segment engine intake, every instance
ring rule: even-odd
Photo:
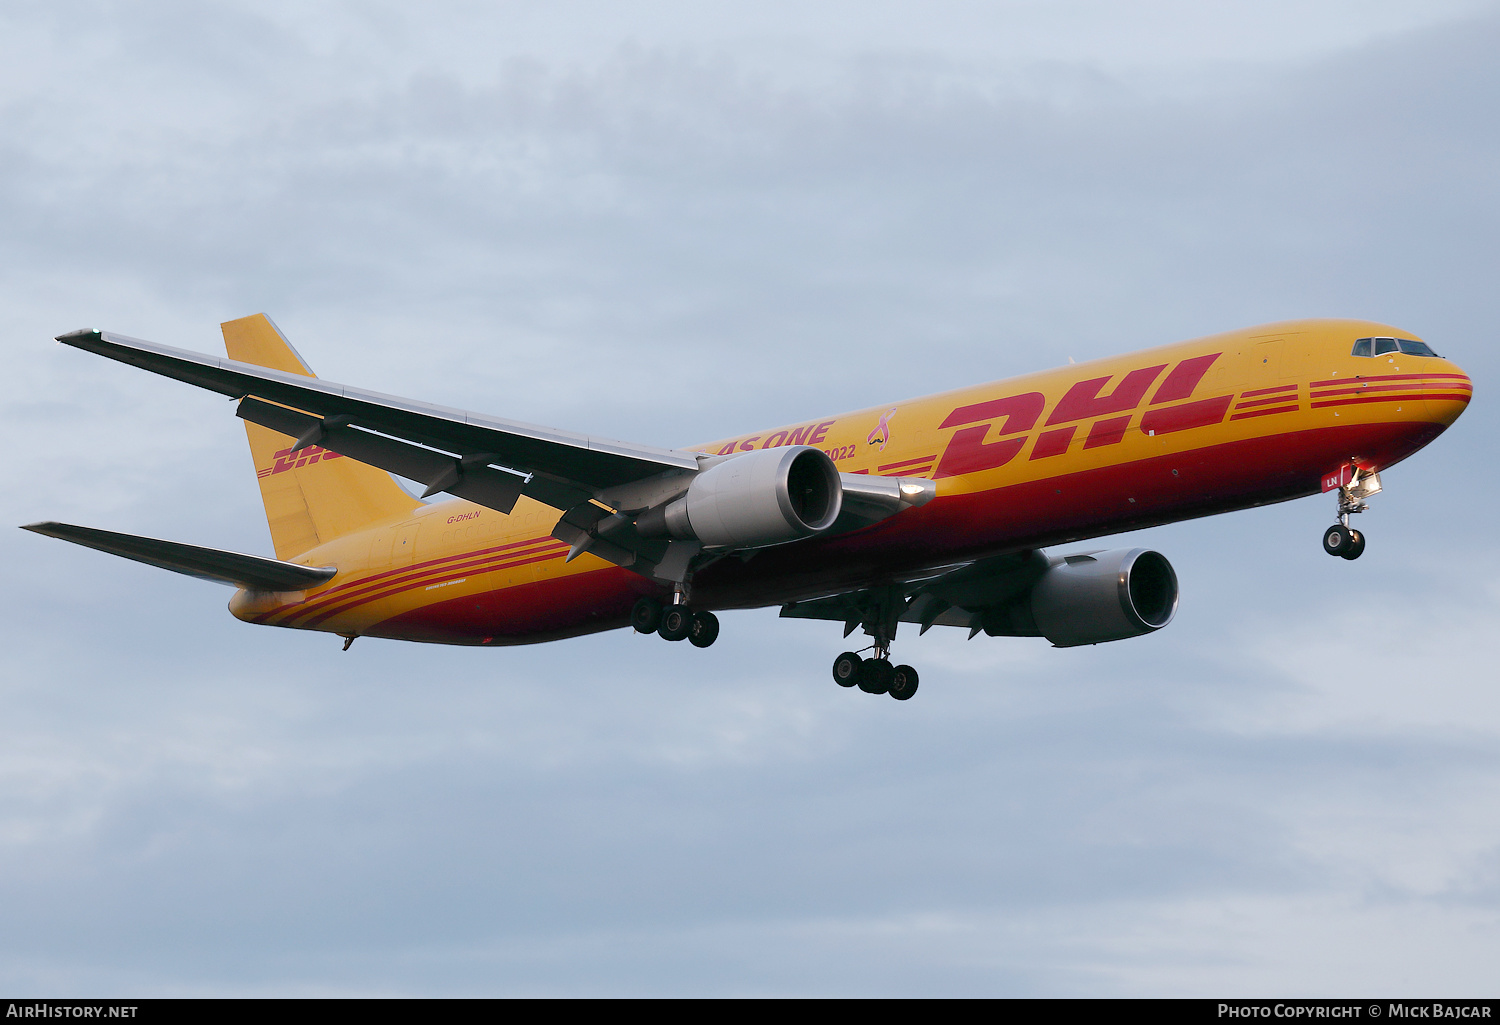
[[[822,451],[807,445],[757,450],[730,458],[696,474],[684,496],[640,516],[636,522],[641,535],[695,539],[710,547],[757,548],[795,540],[827,530],[838,517],[842,507],[842,483],[833,461]]]
[[[1031,590],[1030,611],[1040,633],[1058,647],[1098,643],[1146,634],[1166,626],[1174,617],[1179,597],[1178,580],[1167,558],[1156,552],[1139,548],[1069,556],[1051,566]]]

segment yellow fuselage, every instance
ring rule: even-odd
[[[1062,543],[1133,528],[1315,494],[1324,475],[1349,462],[1365,471],[1380,471],[1429,443],[1462,413],[1473,389],[1467,375],[1444,358],[1398,354],[1351,356],[1356,338],[1417,336],[1365,321],[1314,320],[1263,326],[790,425],[691,448],[718,455],[800,443],[823,449],[843,472],[931,478],[938,488],[933,501],[863,530],[764,549],[750,560],[723,559],[694,578],[694,605],[705,608],[746,607],[793,601],[976,556]],[[237,593],[230,609],[245,621],[339,633],[476,644],[538,641],[623,626],[637,596],[662,593],[663,585],[587,555],[565,563],[568,546],[549,536],[560,512],[523,497],[509,516],[462,500],[442,501],[307,550],[292,561],[339,569],[328,585],[298,594]],[[318,454],[279,452],[277,465],[257,467],[263,477]]]

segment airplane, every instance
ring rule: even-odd
[[[258,314],[222,324],[228,360],[92,329],[59,335],[60,342],[233,398],[245,423],[275,552],[272,559],[48,521],[23,528],[170,570],[236,586],[228,609],[244,622],[338,634],[346,650],[359,636],[492,646],[542,642],[624,627],[707,648],[719,634],[716,610],[779,606],[781,617],[841,622],[845,638],[861,627],[871,644],[837,656],[832,671],[837,684],[906,701],[918,690],[918,672],[889,658],[899,624],[954,627],[991,636],[1041,636],[1060,648],[1148,635],[1171,622],[1180,599],[1176,574],[1164,555],[1141,547],[1050,555],[1043,550],[1124,531],[1333,492],[1337,521],[1322,533],[1325,552],[1352,561],[1364,551],[1367,538],[1349,522],[1382,487],[1380,473],[1433,441],[1465,410],[1473,392],[1469,376],[1409,331],[1361,320],[1300,320],[1261,326],[680,448],[659,448],[578,434],[362,390],[318,379],[267,315]],[[396,481],[396,476],[426,485],[419,499]]]

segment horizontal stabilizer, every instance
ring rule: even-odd
[[[54,522],[43,522],[23,526],[27,530],[68,541],[160,568],[200,578],[261,591],[301,591],[331,579],[337,571],[332,567],[308,567],[266,558],[223,551],[174,542]]]

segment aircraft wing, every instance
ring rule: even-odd
[[[297,448],[318,445],[428,485],[428,494],[444,491],[509,513],[521,494],[566,511],[604,491],[661,477],[664,489],[682,491],[699,466],[695,454],[604,439],[423,403],[96,330],[81,330],[58,336],[57,341],[240,400],[237,415],[297,439]]]
[[[301,591],[331,579],[337,571],[331,567],[309,567],[266,558],[206,548],[175,542],[55,522],[27,524],[23,529],[65,540],[149,565],[200,578],[263,591]]]
[[[934,570],[921,576],[884,585],[790,603],[782,607],[780,617],[843,621],[846,637],[862,624],[869,630],[883,627],[889,636],[894,636],[896,622],[920,624],[922,634],[935,625],[968,628],[970,639],[987,626],[994,632],[1035,635],[1035,628],[1013,614],[1012,608],[1049,567],[1049,560],[1041,551],[1032,550],[1001,555]]]

